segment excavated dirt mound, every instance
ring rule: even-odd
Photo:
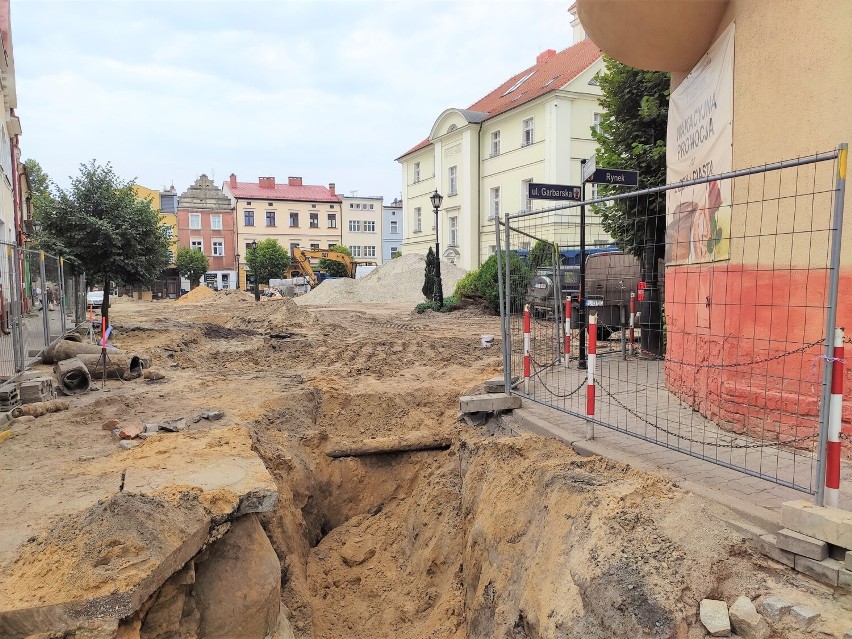
[[[201,286],[201,285],[178,298],[177,303],[184,304],[202,301],[215,296],[215,292],[206,286]]]

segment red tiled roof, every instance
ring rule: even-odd
[[[468,110],[488,113],[488,119],[529,102],[549,92],[559,89],[575,78],[601,57],[601,51],[591,40],[586,39],[541,61],[513,76],[483,98],[468,107]],[[401,155],[399,159],[429,145],[431,141],[427,138]],[[510,92],[508,90],[525,77],[528,77],[519,86]]]
[[[255,182],[237,182],[236,187],[231,186],[227,180],[224,184],[224,189],[234,197],[240,199],[303,201],[329,202],[342,203],[341,197],[332,194],[326,186],[311,185],[291,186],[287,184],[276,184],[274,188],[262,188]]]

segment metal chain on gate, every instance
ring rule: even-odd
[[[762,448],[793,444],[803,441],[812,440],[816,438],[816,434],[799,437],[782,442],[778,442],[755,444],[727,444],[695,439],[671,431],[649,420],[636,412],[625,405],[606,389],[599,380],[595,380],[595,384],[610,398],[618,405],[627,412],[646,424],[671,436],[692,443],[723,448],[739,449]]]
[[[530,377],[532,378],[538,377],[538,381],[547,392],[555,398],[562,399],[566,399],[571,397],[577,393],[585,386],[587,379],[584,377],[579,386],[569,393],[565,394],[559,394],[548,387],[541,375],[545,370],[554,366],[557,362],[542,366],[539,366],[534,358],[530,355],[531,364],[538,370]]]
[[[788,356],[799,353],[825,342],[824,337],[818,340],[800,347],[796,349],[765,358],[747,362],[742,362],[727,364],[701,364],[676,360],[667,357],[664,359],[665,363],[669,363],[700,368],[731,368],[765,363],[782,359]]]

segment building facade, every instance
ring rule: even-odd
[[[21,131],[20,121],[15,112],[17,101],[14,55],[12,41],[9,0],[1,0],[0,5],[0,36],[3,51],[0,57],[0,100],[2,111],[0,119],[0,193],[0,241],[12,244],[23,244],[18,172],[18,165],[20,161],[19,138]],[[9,281],[3,281],[5,286],[9,285]]]
[[[385,263],[397,256],[401,254],[404,234],[404,227],[403,204],[401,199],[395,198],[393,201],[383,206],[382,223],[382,263]]]
[[[236,228],[231,200],[203,173],[178,199],[177,211],[178,247],[186,247],[201,251],[208,257],[209,269],[201,279],[201,283],[218,290],[239,288],[239,280],[237,267]],[[184,279],[180,287],[189,291],[191,283]]]
[[[515,75],[467,109],[448,108],[436,120],[428,137],[396,160],[402,165],[404,222],[403,252],[425,253],[436,241],[436,216],[429,198],[436,189],[444,198],[437,216],[442,258],[468,270],[476,268],[496,250],[494,217],[505,212],[536,210],[556,203],[527,199],[527,186],[531,182],[567,185],[580,185],[580,160],[592,156],[597,146],[590,133],[601,113],[596,75],[604,69],[599,49],[587,38],[560,52],[549,49],[538,56],[534,65]],[[593,215],[589,217],[587,240],[590,245],[611,241]],[[564,245],[578,242],[579,224],[561,226],[571,229],[571,237],[551,237],[551,230],[543,229],[544,238]],[[575,31],[575,36],[582,38],[582,31]]]
[[[381,196],[362,197],[354,196],[341,196],[343,215],[343,219],[341,244],[349,249],[353,259],[363,261],[374,261],[381,264],[382,258],[382,222],[383,200]]]
[[[246,252],[251,243],[273,238],[291,254],[294,246],[302,248],[326,248],[341,243],[341,199],[335,192],[334,182],[328,186],[304,185],[301,177],[289,177],[286,184],[278,184],[274,177],[260,177],[257,182],[239,182],[233,173],[223,187],[223,191],[235,213],[237,251],[242,254],[241,269],[241,285],[245,287]]]

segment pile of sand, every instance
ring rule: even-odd
[[[214,291],[206,286],[199,286],[177,299],[177,303],[190,303],[202,301],[215,296],[216,294]]]
[[[423,285],[425,273],[425,256],[416,254],[406,254],[377,268],[364,278],[356,280],[345,278],[324,281],[316,288],[304,296],[296,298],[298,304],[317,305],[412,303],[418,303],[425,300],[421,290]],[[459,279],[465,275],[466,271],[448,262],[441,260],[442,283],[445,296],[452,294]]]

